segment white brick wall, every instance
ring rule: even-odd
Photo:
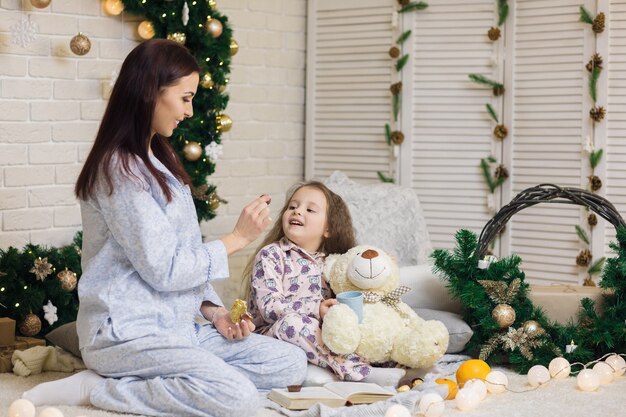
[[[105,90],[111,74],[139,40],[136,35],[137,16],[104,16],[99,0],[53,0],[49,8],[35,9],[28,0],[0,0],[0,248],[21,247],[28,242],[58,246],[70,243],[75,231],[80,229],[80,213],[72,192],[73,183],[89,150],[105,107]],[[209,180],[218,186],[218,193],[230,203],[219,207],[217,218],[201,225],[203,234],[208,241],[231,231],[242,207],[261,193],[270,193],[273,198],[273,218],[282,204],[286,189],[304,176],[304,109],[306,14],[306,0],[217,0],[220,11],[227,15],[240,49],[232,62],[229,88],[230,103],[225,112],[235,121],[232,130],[223,136],[224,154]],[[218,285],[227,303],[231,302],[239,285],[241,270],[253,250],[254,245],[231,258],[231,280]],[[28,17],[38,25],[37,39],[25,48],[10,44],[10,27],[22,17]],[[79,30],[87,34],[92,42],[92,50],[83,57],[74,56],[69,49],[69,41]]]

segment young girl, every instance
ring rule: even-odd
[[[341,380],[374,382],[384,385],[395,385],[404,374],[404,370],[391,368],[373,368],[356,354],[336,355],[324,345],[321,336],[321,323],[326,313],[337,301],[331,297],[331,292],[322,276],[324,258],[327,253],[343,253],[356,245],[350,214],[344,201],[320,182],[312,181],[297,186],[287,200],[274,226],[262,244],[254,260],[248,264],[243,276],[250,280],[249,299],[250,311],[255,319],[256,332],[277,338],[300,347],[305,351],[309,362],[324,368],[330,368]]]

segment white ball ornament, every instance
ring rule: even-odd
[[[40,412],[42,413],[39,413],[38,417],[64,417],[63,413],[57,408],[53,407],[47,407]]]
[[[615,378],[624,374],[626,370],[626,360],[619,355],[615,354],[605,358],[605,362],[613,368],[614,376]]]
[[[36,409],[34,405],[30,401],[23,399],[19,399],[12,402],[8,409],[8,417],[35,417],[36,413]]]
[[[550,372],[545,366],[541,365],[536,365],[531,367],[527,375],[528,380],[529,384],[533,387],[537,387],[546,383],[550,380]]]
[[[487,387],[484,381],[480,379],[473,379],[467,382],[466,381],[465,387],[467,387],[475,392],[478,396],[481,401],[485,399],[487,395]]]
[[[443,398],[439,394],[435,393],[428,393],[423,395],[419,403],[419,414],[420,414],[426,417],[438,417],[444,414],[445,408],[445,404]]]
[[[467,411],[475,408],[480,403],[480,399],[477,393],[473,390],[469,388],[461,388],[458,392],[455,398],[457,408],[462,411]]]
[[[598,374],[592,369],[587,368],[580,371],[577,377],[577,387],[583,391],[596,391],[600,384],[600,378]]]
[[[390,407],[387,410],[384,416],[385,417],[411,417],[411,413],[410,412],[405,406],[399,404],[395,404]]]
[[[571,366],[568,360],[562,357],[558,357],[553,359],[550,363],[548,368],[551,377],[555,379],[565,379],[570,375],[571,371]]]
[[[593,366],[592,370],[598,374],[600,384],[607,384],[612,382],[614,378],[614,372],[611,366],[604,362],[598,362]]]
[[[508,378],[503,372],[495,370],[497,371],[492,371],[487,375],[485,380],[487,389],[490,393],[495,393],[493,394],[501,393],[505,391],[508,385]]]

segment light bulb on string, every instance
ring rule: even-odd
[[[593,369],[585,368],[578,374],[577,379],[577,387],[583,391],[588,391],[588,392],[597,390],[600,384],[600,378],[598,375]]]

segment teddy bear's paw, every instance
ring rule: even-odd
[[[361,333],[359,329],[358,316],[346,305],[339,304],[332,307],[325,316],[322,327],[322,341],[330,350],[337,354],[344,354],[353,353],[356,349],[361,339]]]

